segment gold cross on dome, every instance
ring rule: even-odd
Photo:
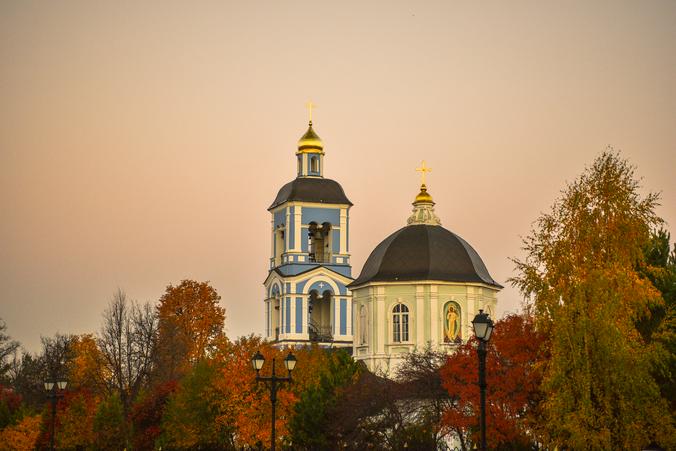
[[[417,168],[416,167],[416,171],[421,173],[421,181],[422,185],[425,185],[426,181],[426,173],[428,173],[432,171],[432,169],[428,167],[426,167],[424,159],[421,164],[421,167]]]
[[[309,117],[309,121],[312,122],[312,110],[317,107],[316,106],[312,101],[308,101],[305,105],[308,110]]]

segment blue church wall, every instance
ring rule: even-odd
[[[291,284],[287,282],[286,284],[286,288],[285,292],[288,293],[291,291]]]
[[[295,301],[296,302],[295,309],[295,314],[296,312],[295,319],[295,332],[298,333],[302,333],[302,315],[303,311],[302,304],[302,298],[296,296]]]
[[[329,291],[331,294],[335,294],[333,291],[332,287],[328,284],[320,281],[318,281],[314,283],[309,287],[308,292],[314,290],[322,296],[325,291]],[[323,287],[320,287],[320,284],[323,284]]]
[[[308,235],[309,231],[307,226],[301,226],[301,248],[302,252],[309,252],[308,243]]]
[[[290,313],[291,309],[291,298],[287,296],[286,300],[285,313],[285,327],[286,333],[290,333],[291,332],[291,328],[290,323],[291,317]]]
[[[333,253],[337,253],[336,254],[340,252],[340,232],[341,231],[333,229],[335,230],[332,230],[332,249]]]
[[[312,222],[319,224],[326,222],[331,223],[334,227],[340,225],[340,208],[328,208],[306,207],[302,208],[302,224],[308,224]]]
[[[340,332],[341,336],[346,334],[347,316],[346,318],[347,310],[347,300],[345,299],[340,299]]]

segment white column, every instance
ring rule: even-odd
[[[386,332],[388,328],[387,321],[387,316],[385,310],[384,288],[377,286],[375,298],[377,320],[375,322],[377,329],[377,336],[378,340],[377,345],[377,354],[385,354],[385,348]]]
[[[346,332],[347,336],[352,336],[353,334],[352,327],[354,320],[353,321],[352,310],[352,303],[351,298],[345,298],[346,304]]]
[[[290,217],[290,207],[287,206],[285,209],[286,216],[285,225],[285,249],[287,253],[289,250],[289,244],[290,240],[289,235],[290,229],[289,231]]]
[[[294,251],[300,252],[302,249],[301,239],[301,235],[302,207],[296,204],[294,208],[294,224],[295,230],[293,231],[294,235]]]
[[[425,327],[424,300],[424,285],[416,285],[416,309],[415,314],[416,334],[415,345],[421,347],[425,345],[424,331]]]
[[[307,338],[308,331],[308,317],[309,299],[309,295],[303,295],[302,298],[302,306],[303,310],[302,315],[302,333],[307,336],[304,337]]]
[[[440,317],[438,309],[438,287],[435,285],[430,285],[430,290],[430,339],[432,346],[436,346],[438,343],[438,329]]]
[[[347,254],[347,208],[340,208],[340,239],[339,254]]]
[[[296,334],[296,326],[295,328],[296,321],[296,296],[291,296],[290,299],[290,333],[292,334]]]

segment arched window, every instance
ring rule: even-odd
[[[319,165],[318,158],[316,157],[312,157],[311,160],[311,172],[316,173],[320,172],[319,171]]]
[[[403,304],[397,304],[393,309],[393,342],[407,342],[409,339],[409,310],[407,306]]]
[[[311,222],[308,228],[308,244],[309,260],[312,262],[326,263],[331,261],[331,223],[324,223],[321,225]]]

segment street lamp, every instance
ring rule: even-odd
[[[67,381],[63,380],[56,381],[48,381],[44,382],[44,387],[47,392],[47,396],[50,400],[52,409],[51,424],[50,445],[50,449],[53,451],[55,448],[54,441],[55,437],[55,426],[56,410],[57,400],[65,395],[61,392],[63,392],[67,385]]]
[[[270,388],[270,396],[272,408],[271,450],[271,451],[275,451],[276,430],[275,425],[275,411],[277,398],[276,396],[279,384],[292,381],[291,374],[295,367],[297,362],[296,358],[290,350],[284,361],[284,364],[288,372],[288,376],[276,376],[275,369],[275,358],[272,359],[272,372],[271,376],[260,376],[259,372],[263,367],[265,360],[264,356],[259,351],[251,358],[252,365],[256,373],[256,381],[263,382]]]
[[[472,322],[475,335],[479,342],[478,352],[479,362],[479,376],[480,398],[480,418],[481,450],[486,451],[486,378],[485,371],[487,350],[486,345],[490,338],[493,330],[493,323],[488,314],[484,313],[482,309],[475,317]]]

